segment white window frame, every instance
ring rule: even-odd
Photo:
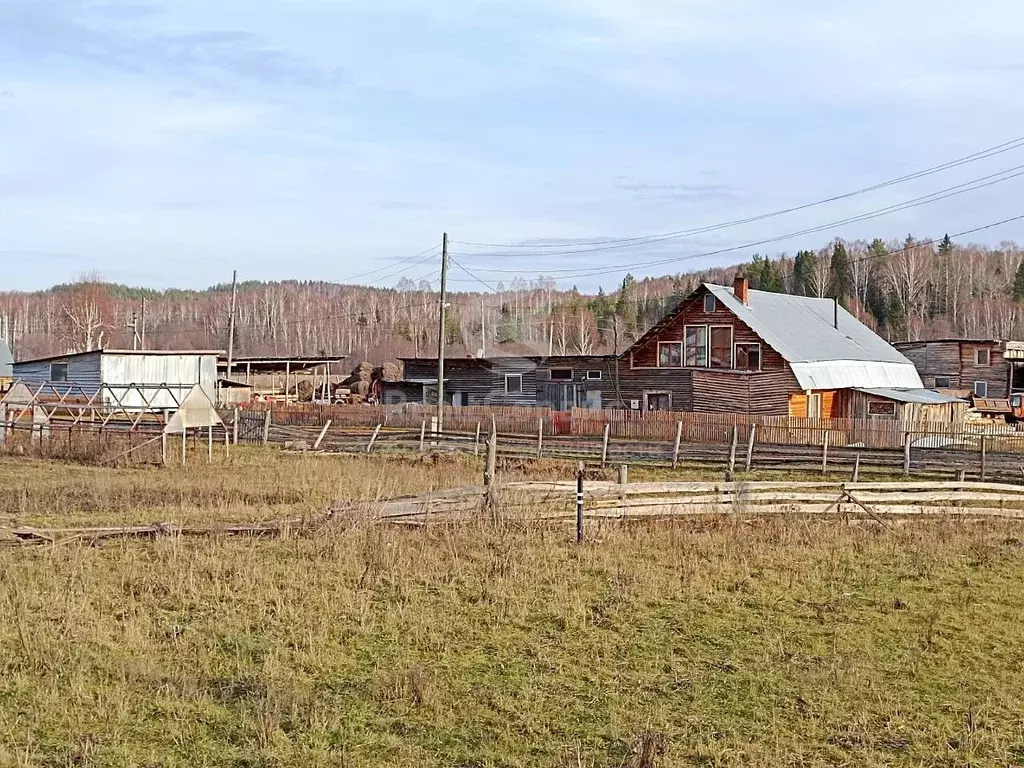
[[[984,399],[988,397],[988,382],[983,380],[974,381],[973,390],[973,396]],[[984,391],[980,393],[979,389],[983,389]]]
[[[681,340],[679,341],[658,341],[657,348],[656,367],[661,368],[668,368],[672,369],[685,367],[685,342]],[[661,362],[662,358],[661,353],[661,347],[676,344],[679,348],[680,356],[679,358],[680,362],[678,366],[667,365],[663,366]]]
[[[734,342],[733,349],[733,366],[734,370],[752,372],[761,372],[763,364],[762,353],[762,346],[760,342]],[[738,356],[737,351],[740,346],[748,348],[752,347],[756,347],[758,351],[758,369],[744,368],[738,368],[737,365]]]
[[[710,360],[710,351],[709,347],[710,341],[710,333],[708,324],[692,324],[683,326],[682,356],[681,359],[681,367],[686,368],[708,368]],[[688,330],[692,328],[703,328],[705,333],[704,348],[704,365],[687,365],[687,342]]]
[[[707,368],[714,370],[730,370],[734,368],[735,359],[733,355],[734,351],[734,325],[709,325],[707,335]],[[729,364],[722,367],[717,367],[712,365],[712,349],[711,338],[712,332],[716,329],[722,329],[725,328],[729,330],[729,341],[728,348],[730,356]]]
[[[811,419],[818,419],[822,418],[823,406],[823,400],[822,393],[818,392],[809,392],[807,395],[806,418]],[[812,409],[812,402],[816,403],[816,407]]]
[[[586,380],[602,380],[603,376],[602,371],[598,370],[587,370],[585,377]]]
[[[951,376],[934,376],[934,384],[935,388],[942,388],[947,389],[951,387]],[[945,380],[946,384],[940,384],[939,381],[940,379]]]
[[[645,412],[650,410],[649,405],[650,405],[649,400],[650,396],[657,396],[664,395],[668,397],[668,411],[672,410],[673,399],[672,392],[665,390],[645,390],[643,393],[643,411]]]
[[[505,394],[523,394],[524,390],[523,373],[507,373],[504,375],[505,387]],[[519,389],[516,391],[511,391],[509,387],[509,382],[513,379],[518,379],[519,383]]]
[[[574,369],[570,368],[551,368],[549,371],[549,381],[558,382],[573,382],[575,375]],[[568,378],[554,378],[554,371],[568,371],[569,374]]]
[[[975,364],[976,367],[991,367],[992,361],[991,350],[988,348],[977,348],[974,350]],[[987,362],[981,363],[978,356],[984,354]]]
[[[703,301],[703,308],[705,313],[714,313],[717,309],[717,300],[714,294],[710,293],[705,294]],[[709,306],[709,299],[710,301],[710,309]]]

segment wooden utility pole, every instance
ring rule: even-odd
[[[127,326],[127,328],[131,330],[132,334],[132,349],[137,351],[139,342],[138,323],[138,317],[136,313],[132,311],[131,319]]]
[[[140,346],[144,351],[146,348],[146,298],[143,296],[141,307],[141,333]]]
[[[444,405],[444,362],[446,335],[447,269],[448,263],[448,234],[443,232],[441,262],[440,292],[437,371],[438,371],[437,394],[437,431],[440,435],[443,431]]]
[[[487,341],[486,318],[486,307],[483,301],[481,301],[481,357],[486,359],[487,351]]]
[[[237,270],[233,270],[232,285],[232,292],[230,310],[227,369],[225,378],[230,379],[232,374],[234,346],[236,305],[237,289]]]

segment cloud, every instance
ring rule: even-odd
[[[66,0],[9,0],[0,7],[0,57],[21,62],[66,58],[136,75],[176,77],[209,85],[225,85],[224,77],[268,85],[323,89],[337,88],[350,82],[347,74],[339,68],[319,65],[310,59],[270,45],[248,31],[217,29],[175,34],[146,34],[140,24],[123,24],[141,16],[159,17],[157,6],[94,5]]]
[[[721,200],[739,198],[739,191],[732,186],[720,184],[690,184],[686,183],[662,184],[630,183],[632,184],[617,184],[616,188],[633,194],[634,199],[642,201],[646,200],[677,201],[717,199]]]

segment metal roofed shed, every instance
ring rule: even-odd
[[[199,386],[210,400],[216,397],[216,362],[219,352],[211,350],[133,350],[99,349],[14,362],[13,377],[30,385],[48,383],[56,390],[74,388],[87,397],[99,392],[108,406],[116,404],[127,408],[174,409],[188,396],[194,386]]]
[[[901,420],[906,422],[921,421],[963,422],[970,408],[970,402],[941,392],[920,388],[901,388],[872,387],[850,389],[850,407],[851,415],[856,418]]]
[[[900,402],[926,404],[939,404],[962,403],[967,401],[934,390],[922,389],[882,388],[857,388],[857,391]]]
[[[806,390],[828,390],[881,385],[894,388],[920,389],[922,383],[914,364],[900,352],[832,300],[753,290],[748,290],[746,303],[738,299],[731,288],[705,282],[706,289],[761,337],[788,362],[801,387]]]

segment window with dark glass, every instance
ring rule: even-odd
[[[53,382],[66,382],[68,378],[68,363],[66,362],[50,363],[50,373],[49,380]]]
[[[552,368],[549,373],[550,373],[550,381],[573,381],[573,370],[564,368]]]
[[[735,348],[735,367],[737,370],[754,371],[759,371],[761,368],[761,353],[760,344],[754,343],[738,343]]]
[[[707,367],[708,363],[708,326],[685,326],[685,365],[689,367]]]
[[[733,330],[731,326],[712,326],[710,330],[710,368],[727,369],[732,368],[732,338]]]
[[[711,313],[715,312],[717,307],[716,302],[715,296],[711,294],[706,294],[704,298],[704,311],[707,313]]]
[[[682,364],[682,344],[678,342],[661,342],[658,346],[658,367],[680,367]]]

